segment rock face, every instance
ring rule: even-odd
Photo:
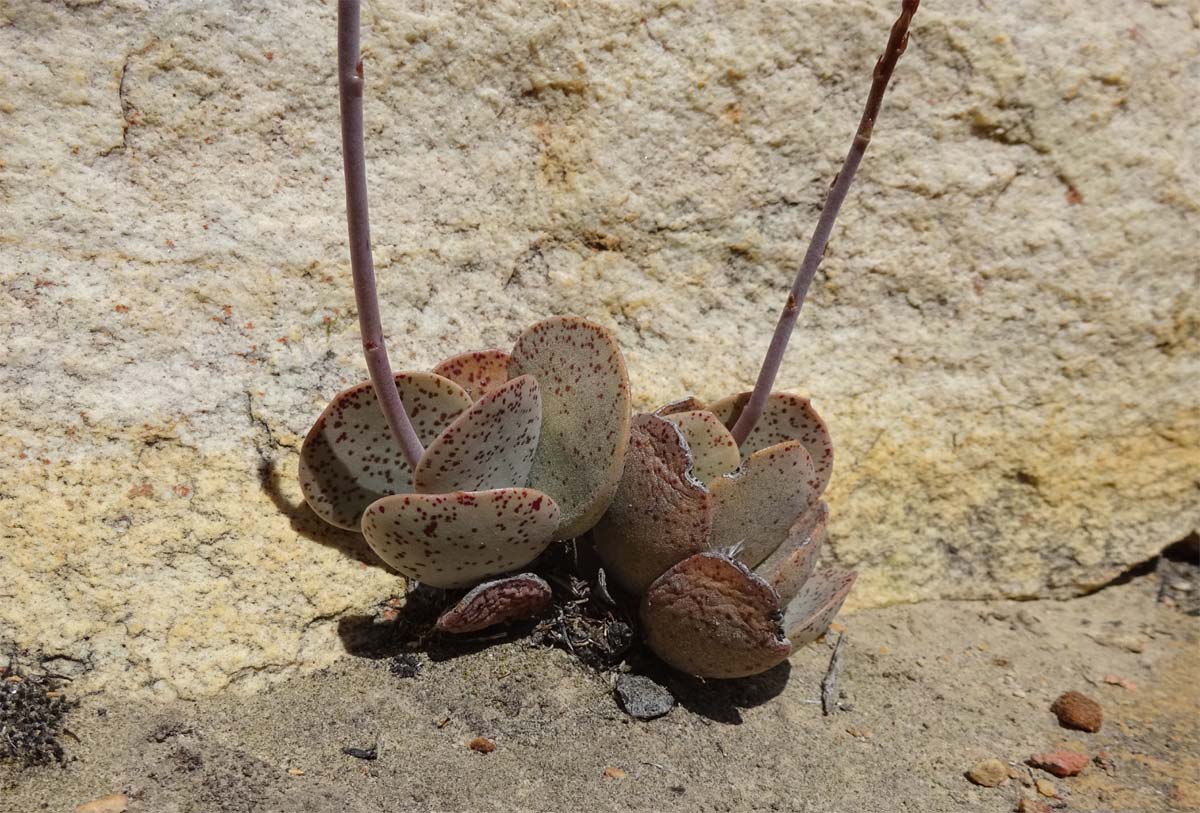
[[[301,436],[333,393],[363,377],[345,242],[334,66],[334,4],[66,0],[0,8],[0,454],[0,638],[42,653],[80,686],[167,697],[260,687],[274,676],[323,665],[343,652],[338,630],[402,587],[353,534],[332,533],[301,504],[295,473]],[[1188,2],[1129,4],[1102,16],[1081,0],[935,5],[923,10],[781,374],[780,387],[812,395],[836,439],[828,557],[860,570],[858,606],[943,597],[1067,595],[1091,589],[1198,526],[1198,316],[1200,13]],[[509,346],[521,327],[547,315],[574,313],[613,327],[623,345],[641,407],[693,393],[707,401],[749,387],[828,183],[846,149],[897,2],[870,0],[720,4],[389,3],[369,3],[364,15],[368,168],[381,299],[396,369],[422,369],[459,350]]]

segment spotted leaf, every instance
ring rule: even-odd
[[[551,495],[562,509],[562,525],[555,533],[555,539],[569,538],[590,529],[605,510],[617,486],[628,441],[630,413],[628,377],[621,354],[612,334],[596,324],[574,317],[558,317],[538,323],[524,332],[517,341],[509,365],[509,376],[533,375],[540,385],[542,401],[542,429],[528,484]]]
[[[846,599],[857,577],[857,573],[834,568],[823,568],[815,571],[788,605],[784,617],[783,624],[791,643],[793,651],[803,646],[824,634]]]
[[[475,632],[507,622],[532,618],[545,611],[551,603],[552,591],[545,581],[533,573],[525,573],[483,583],[473,588],[458,602],[437,619],[436,628],[441,631],[457,634]]]
[[[788,393],[774,392],[769,395],[763,414],[741,447],[743,459],[760,450],[782,442],[798,440],[804,444],[813,460],[820,492],[824,491],[832,474],[833,462],[832,442],[826,425],[812,406],[809,399]],[[725,398],[708,407],[728,428],[733,426],[750,396],[748,392]]]
[[[756,572],[771,584],[779,595],[782,603],[786,604],[796,595],[813,571],[823,545],[827,537],[826,525],[828,516],[828,508],[825,502],[819,501],[802,514],[791,527],[784,542],[756,568]]]
[[[780,606],[774,590],[763,580],[738,562],[718,553],[700,553],[678,563],[655,581],[643,598],[639,613],[646,644],[663,660],[680,671],[705,678],[736,678],[760,673],[783,661],[792,651],[780,628]]]
[[[798,517],[817,500],[811,459],[801,441],[792,441],[775,445],[753,453],[734,474],[715,479],[710,485],[713,498],[713,523],[710,548],[716,550],[739,546],[738,559],[753,568],[779,547]]]
[[[299,479],[305,500],[322,519],[340,528],[358,530],[362,514],[368,505],[383,496],[412,490],[412,473],[392,435],[370,382],[364,382],[338,394],[315,421],[302,446],[299,467]],[[395,374],[396,387],[422,444],[432,442],[449,423],[471,404],[470,397],[458,384],[432,373],[407,372]]]
[[[665,417],[677,426],[685,439],[691,454],[694,473],[697,479],[706,484],[737,469],[741,461],[738,447],[729,431],[712,413],[704,410],[692,410],[672,413]]]
[[[486,393],[450,424],[426,449],[415,470],[414,489],[421,493],[447,493],[453,491],[473,491],[526,485],[537,446],[541,421],[541,401],[538,384],[532,376],[520,376]]]
[[[608,509],[593,531],[597,552],[608,573],[625,589],[639,595],[667,569],[688,556],[706,549],[711,529],[712,497],[706,488],[692,476],[690,455],[678,428],[667,419],[644,413],[633,418],[623,474]]]
[[[402,574],[436,588],[467,587],[489,577],[513,571],[529,563],[546,548],[559,521],[559,507],[544,493],[524,488],[505,488],[482,491],[441,494],[399,494],[379,499],[368,508],[362,519],[362,532],[377,555]]]
[[[670,416],[680,413],[705,409],[704,405],[697,399],[693,396],[689,396],[666,404],[655,410],[653,414],[664,417]]]
[[[433,372],[457,383],[468,393],[473,400],[477,400],[486,392],[508,381],[508,370],[509,354],[504,351],[495,349],[464,353],[448,358],[433,368]]]

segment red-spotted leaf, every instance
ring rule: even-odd
[[[813,571],[827,536],[826,526],[828,515],[828,507],[822,500],[800,516],[789,530],[787,537],[781,545],[756,568],[756,572],[771,584],[780,597],[780,601],[785,605],[796,595]]]
[[[799,516],[817,500],[811,459],[801,441],[792,441],[775,445],[753,453],[735,473],[715,479],[709,486],[713,496],[713,523],[710,546],[714,550],[728,549],[736,545],[739,549],[738,558],[750,567],[755,567],[778,548]]]
[[[483,583],[472,589],[458,602],[438,618],[435,628],[444,632],[459,634],[479,631],[506,622],[531,618],[543,612],[549,607],[552,596],[551,588],[544,580],[532,573],[525,573]]]
[[[453,491],[474,491],[526,485],[528,480],[538,442],[541,422],[541,401],[538,384],[532,376],[521,376],[487,392],[449,425],[426,449],[415,470],[414,489],[421,493],[447,493]]]
[[[674,415],[678,413],[700,410],[705,409],[704,404],[693,396],[689,396],[666,404],[655,410],[653,414],[663,417]]]
[[[668,568],[689,556],[707,548],[711,528],[712,496],[691,473],[691,459],[678,428],[668,420],[651,414],[638,414],[633,419],[623,473],[609,507],[593,531],[597,552],[607,572],[625,589],[639,595]]]
[[[620,477],[628,439],[631,410],[628,380],[624,362],[613,335],[600,326],[576,317],[557,317],[537,323],[520,335],[509,363],[509,376],[534,375],[541,388],[543,425],[529,481],[530,486],[550,494],[562,509],[562,525],[555,533],[555,539],[569,538],[590,529],[607,507]]]
[[[687,442],[693,462],[693,471],[697,479],[706,484],[723,475],[733,472],[741,463],[739,449],[728,429],[710,412],[703,410],[690,410],[671,413],[665,417],[677,426]]]
[[[433,372],[457,383],[465,389],[473,400],[477,400],[487,391],[508,381],[508,371],[509,353],[496,349],[464,353],[448,358],[433,368]]]
[[[442,494],[399,494],[379,499],[368,508],[362,519],[362,531],[371,547],[385,562],[404,575],[436,588],[467,587],[486,578],[518,569],[536,558],[547,546],[559,521],[559,507],[546,494],[527,488],[506,488],[483,491]]]
[[[645,642],[663,661],[682,672],[706,678],[735,678],[761,673],[783,661],[792,650],[780,627],[780,606],[774,590],[763,580],[737,562],[719,553],[701,553],[676,564],[653,584],[643,597],[640,614]]]
[[[412,490],[411,471],[385,420],[370,382],[364,382],[338,394],[315,421],[302,446],[299,465],[299,479],[304,497],[313,510],[326,522],[345,529],[358,530],[362,514],[368,505],[383,496]],[[433,441],[446,426],[471,404],[470,398],[462,388],[446,378],[427,372],[403,372],[395,375],[396,387],[422,444]]]
[[[804,444],[814,462],[820,492],[824,491],[832,474],[833,462],[832,442],[826,425],[806,398],[788,393],[774,392],[769,395],[763,414],[740,448],[744,459],[757,451],[782,442],[797,440]],[[708,407],[728,428],[733,426],[751,395],[747,392],[725,398]]]
[[[834,568],[823,568],[815,571],[788,605],[784,617],[783,623],[794,651],[824,634],[846,599],[857,577],[857,573]]]

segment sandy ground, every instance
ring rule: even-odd
[[[862,612],[838,619],[847,639],[839,685],[843,710],[824,717],[818,699],[834,636],[800,651],[790,663],[754,680],[708,684],[668,679],[682,703],[661,719],[641,723],[626,716],[612,699],[613,676],[588,671],[568,654],[519,641],[499,643],[447,660],[424,659],[418,678],[393,675],[388,657],[347,657],[333,667],[253,696],[228,696],[156,706],[97,696],[85,699],[69,720],[68,765],[23,770],[0,766],[3,811],[64,810],[108,794],[125,793],[128,811],[553,810],[1011,811],[1025,798],[1070,811],[1200,811],[1200,619],[1155,601],[1160,578],[1152,573],[1072,601],[933,603]],[[1102,702],[1106,719],[1099,734],[1063,730],[1048,709],[1057,694],[1074,688]],[[1057,779],[1022,764],[1031,754],[1066,747],[1102,757],[1074,778]],[[992,756],[1008,762],[1016,776],[998,788],[976,787],[963,776],[973,763]],[[378,759],[367,761],[343,754],[343,747],[377,748]],[[493,753],[474,752],[467,743],[481,735],[495,741]],[[1038,795],[1033,779],[1048,778],[1060,799]]]

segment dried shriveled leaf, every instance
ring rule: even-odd
[[[383,416],[371,383],[365,382],[338,394],[317,419],[306,437],[300,453],[299,478],[304,498],[321,518],[333,525],[350,530],[358,530],[362,514],[368,505],[383,496],[412,491],[411,471]],[[469,395],[454,382],[432,373],[422,372],[403,372],[395,375],[396,387],[422,444],[432,442],[449,423],[472,404]]]
[[[796,595],[813,571],[827,535],[828,506],[821,500],[802,514],[789,530],[787,538],[765,561],[756,568],[756,572],[771,584],[780,597],[780,601],[785,605]]]
[[[363,516],[362,531],[373,550],[388,564],[406,576],[437,588],[469,587],[483,579],[517,569],[529,563],[546,548],[559,521],[559,508],[548,495],[527,488],[505,488],[484,491],[429,495],[419,494],[400,494],[382,498],[371,505]]]
[[[687,397],[668,403],[655,410],[653,414],[664,417],[679,413],[706,409],[703,403],[693,396],[687,396]]]
[[[741,447],[741,451],[744,458],[760,450],[782,442],[797,440],[803,443],[813,460],[820,492],[824,491],[832,474],[833,462],[832,440],[825,424],[807,399],[790,393],[774,392],[769,395],[763,414]],[[733,426],[751,394],[746,392],[723,399],[708,407],[728,428]]]
[[[737,562],[717,553],[701,553],[693,556],[675,565],[654,583],[643,598],[640,614],[645,641],[664,662],[681,671],[705,678],[736,678],[760,673],[783,661],[792,650],[780,627],[780,606],[774,590],[763,580]]]
[[[538,441],[541,422],[541,401],[538,383],[532,376],[520,376],[488,392],[457,418],[427,447],[415,470],[414,489],[421,493],[448,493],[454,491],[474,491],[527,485]]]
[[[555,532],[555,539],[570,538],[591,528],[608,505],[620,477],[628,438],[631,412],[627,371],[613,334],[598,325],[575,317],[559,317],[536,323],[519,337],[509,364],[509,376],[534,375],[541,388],[543,418],[541,434],[529,481],[530,485],[551,495],[562,508],[562,526]]]
[[[673,413],[665,417],[677,426],[687,442],[692,458],[694,476],[707,485],[720,476],[733,472],[741,463],[739,449],[728,429],[710,412],[703,410],[691,410]]]
[[[437,620],[436,628],[444,632],[459,634],[479,631],[506,622],[531,618],[545,611],[551,603],[552,593],[550,586],[543,579],[532,573],[525,573],[480,584],[467,593],[456,605],[443,613]]]
[[[834,568],[822,568],[813,572],[794,599],[788,604],[784,617],[783,623],[794,651],[824,634],[846,599],[857,577],[857,573]]]
[[[774,445],[752,454],[734,474],[716,479],[709,485],[713,498],[713,525],[710,548],[717,550],[739,545],[738,559],[753,568],[778,548],[799,516],[817,500],[811,459],[802,443],[793,441]]]
[[[464,353],[446,359],[433,368],[433,372],[457,383],[468,393],[473,400],[477,400],[486,392],[508,381],[508,366],[510,355],[499,348]]]
[[[712,496],[691,474],[691,456],[678,428],[667,419],[644,413],[633,418],[623,474],[609,508],[593,530],[597,552],[607,571],[623,588],[639,595],[668,568],[687,557],[706,549],[711,530]]]

